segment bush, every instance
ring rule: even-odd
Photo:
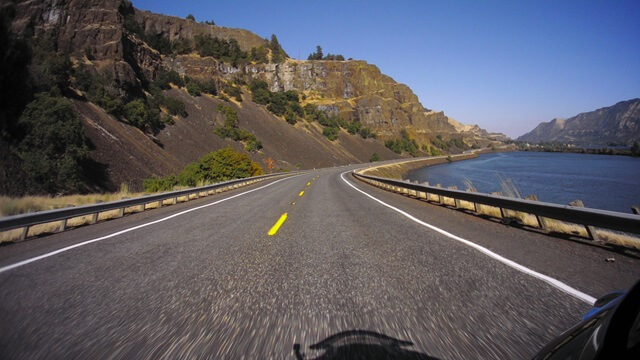
[[[252,47],[250,53],[250,60],[259,64],[268,62],[267,55],[267,51],[263,45],[258,46],[260,47]]]
[[[323,135],[328,139],[331,141],[333,141],[337,139],[339,134],[340,129],[336,127],[328,127],[330,126],[323,128]]]
[[[193,187],[198,184],[209,183],[213,183],[235,179],[250,177],[264,174],[263,170],[258,164],[254,162],[245,154],[236,151],[230,148],[225,148],[208,154],[204,156],[197,161],[188,165],[178,174],[173,174],[163,178],[156,178],[146,179],[143,184],[146,192],[150,192],[167,191],[172,190],[174,186],[184,186]]]
[[[359,134],[363,139],[372,138],[376,139],[377,137],[376,133],[373,132],[370,128],[366,127],[365,127],[361,129],[360,128]]]
[[[236,110],[230,106],[222,104],[217,105],[217,111],[225,117],[224,125],[215,127],[213,132],[221,138],[229,138],[235,141],[247,142],[246,147],[257,150],[262,148],[262,143],[256,138],[254,134],[238,128],[238,119]]]
[[[375,162],[380,160],[380,158],[378,154],[377,153],[373,153],[370,159],[369,158],[369,162]]]
[[[287,101],[286,96],[281,92],[273,93],[271,97],[270,102],[266,108],[276,116],[282,116],[286,110],[287,105]]]
[[[242,90],[238,87],[237,87],[232,84],[226,84],[224,88],[225,93],[226,93],[230,96],[234,97],[238,102],[242,102],[243,101],[242,96]]]
[[[200,87],[197,82],[193,81],[192,81],[187,84],[187,90],[190,95],[195,96],[200,96],[202,91]]]
[[[165,70],[166,69],[161,69],[155,81],[154,80],[154,84],[161,89],[166,90],[171,89],[170,84],[174,84],[176,86],[180,87],[184,87],[185,83],[180,74],[173,70],[169,71]]]
[[[232,66],[236,67],[236,66],[248,63],[248,54],[240,49],[238,42],[234,39],[227,40],[209,36],[210,35],[196,35],[194,39],[195,49],[199,54],[201,56],[209,56],[227,63],[231,63]]]
[[[26,135],[18,147],[20,155],[23,159],[23,169],[28,176],[40,184],[50,193],[59,192],[76,192],[84,189],[86,176],[83,165],[89,158],[88,142],[83,132],[83,126],[81,121],[77,116],[70,102],[64,98],[51,96],[47,93],[36,94],[34,100],[28,104],[19,120],[19,124],[24,130]]]
[[[148,113],[145,104],[141,99],[131,101],[124,106],[124,116],[129,123],[139,128],[143,128],[147,122]]]
[[[293,125],[297,123],[297,116],[293,110],[289,109],[287,109],[285,113],[285,119],[289,124]]]
[[[263,148],[261,141],[260,141],[256,139],[252,139],[248,141],[246,147],[245,145],[245,150],[249,152],[254,152],[259,150]]]
[[[398,154],[402,154],[402,151],[407,151],[411,155],[415,157],[418,156],[418,152],[419,148],[417,143],[414,139],[410,139],[408,133],[404,130],[400,131],[401,137],[400,139],[390,140],[385,141],[385,146],[391,150]]]
[[[172,115],[179,115],[183,117],[189,116],[186,111],[185,104],[181,101],[177,99],[167,96],[163,96],[162,105],[166,106],[168,112]]]
[[[265,89],[258,89],[252,92],[252,101],[258,104],[265,105],[269,104],[271,96],[271,92],[269,90]]]

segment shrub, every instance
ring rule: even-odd
[[[285,119],[289,124],[293,125],[297,123],[297,117],[294,111],[289,108],[288,108],[285,113]]]
[[[183,117],[189,116],[188,115],[186,111],[185,104],[181,101],[177,99],[167,96],[163,96],[163,100],[162,104],[166,107],[168,112],[172,115],[179,115]]]
[[[238,87],[237,87],[232,84],[226,84],[224,88],[224,91],[230,96],[234,97],[238,102],[242,102],[242,90]]]
[[[369,158],[369,162],[375,162],[380,160],[380,158],[378,154],[377,153],[373,153],[370,159]]]
[[[377,135],[371,129],[367,127],[362,127],[364,128],[360,129],[359,134],[363,139],[372,138],[377,138]]]
[[[265,173],[258,163],[254,162],[245,154],[236,151],[230,148],[225,148],[208,154],[204,156],[197,161],[188,165],[178,174],[173,174],[163,178],[156,178],[146,179],[143,184],[146,191],[151,192],[166,191],[170,190],[175,186],[187,186],[192,187],[198,184],[209,183],[213,183],[235,179],[261,175]]]
[[[161,69],[154,83],[158,88],[165,90],[170,89],[170,85],[171,83],[179,87],[184,87],[185,83],[180,74],[172,70],[168,71],[164,69]]]
[[[258,104],[265,105],[269,104],[271,96],[271,95],[270,91],[266,89],[258,89],[252,92],[252,101]]]
[[[273,93],[271,97],[270,102],[266,108],[276,116],[282,116],[286,110],[287,102],[286,96],[283,93],[279,92],[277,93]]]
[[[323,135],[328,139],[331,141],[333,141],[337,139],[339,134],[340,129],[336,127],[332,127],[328,126],[323,129]]]
[[[143,128],[147,122],[147,118],[148,114],[145,104],[141,99],[131,101],[124,106],[124,116],[129,123],[139,128]]]
[[[400,131],[401,139],[389,140],[385,141],[385,146],[391,150],[398,154],[402,154],[402,151],[407,151],[410,155],[414,156],[418,156],[418,152],[419,148],[417,143],[414,139],[410,139],[408,133],[404,130]]]
[[[89,158],[89,150],[81,121],[77,116],[70,102],[62,97],[54,97],[47,93],[36,94],[34,100],[28,104],[19,120],[19,124],[24,130],[26,135],[19,145],[19,152],[24,161],[23,166],[25,173],[51,193],[60,191],[65,192],[71,192],[83,190],[85,186],[85,172],[83,165]]]
[[[260,141],[256,139],[252,139],[248,141],[246,147],[245,145],[245,150],[249,152],[252,152],[260,150],[263,147],[261,141]]]
[[[250,60],[259,64],[262,63],[266,63],[268,62],[267,55],[267,51],[263,45],[258,46],[260,47],[252,47],[250,53]]]
[[[193,81],[190,81],[187,85],[187,90],[190,95],[195,96],[200,96],[202,91],[200,87],[197,82]]]

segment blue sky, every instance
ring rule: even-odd
[[[532,129],[540,122],[559,117],[568,117],[614,104],[619,101],[640,97],[640,1],[548,1],[376,1],[372,0],[274,1],[264,0],[240,1],[183,0],[179,1],[133,0],[135,7],[169,15],[184,17],[191,13],[197,21],[212,20],[219,26],[245,28],[265,38],[275,33],[290,57],[305,59],[320,44],[324,51],[364,60],[378,66],[382,72],[407,85],[415,92],[425,107],[444,111],[448,115],[466,124],[476,123],[490,131],[503,132],[514,138]]]

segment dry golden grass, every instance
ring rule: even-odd
[[[0,217],[8,216],[25,213],[39,211],[51,210],[74,206],[88,205],[103,202],[107,202],[143,196],[146,193],[139,193],[118,192],[118,193],[78,195],[73,195],[56,197],[46,196],[28,196],[20,198],[13,198],[4,196],[0,196]]]
[[[102,202],[107,202],[149,195],[145,193],[130,193],[124,184],[119,193],[103,194],[75,195],[58,197],[44,196],[32,196],[20,198],[0,197],[0,217],[32,212],[58,209],[67,207],[87,205]],[[129,214],[183,202],[241,187],[238,183],[232,186],[202,192],[197,195],[181,196],[176,199],[171,198],[143,205],[128,207],[124,209],[124,214]],[[58,232],[61,226],[61,221],[40,224],[29,227],[27,237]],[[0,243],[20,240],[24,228],[17,228],[0,233]],[[93,220],[93,214],[67,219],[66,227],[75,227],[90,224]],[[110,210],[98,214],[97,221],[102,221],[120,217],[120,210]],[[252,184],[260,180],[249,180],[244,185]],[[205,185],[199,182],[198,186]],[[172,190],[179,190],[177,187]]]

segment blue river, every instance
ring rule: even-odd
[[[413,181],[428,182],[432,185],[440,184],[444,187],[455,186],[462,190],[467,189],[469,182],[480,192],[488,193],[502,190],[501,180],[513,183],[522,197],[534,194],[542,201],[566,205],[573,200],[581,199],[586,207],[630,213],[630,206],[640,206],[640,158],[620,156],[562,153],[521,152],[483,154],[474,159],[433,166],[414,170],[407,178]]]

